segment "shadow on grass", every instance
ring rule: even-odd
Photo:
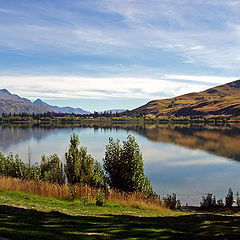
[[[177,216],[173,217],[138,217],[126,215],[104,215],[100,217],[80,216],[72,216],[57,212],[43,212],[15,207],[0,205],[0,237],[4,237],[12,239],[128,239],[132,238],[137,239],[159,239],[163,238],[176,239],[239,239],[240,235],[240,216],[226,216],[213,213],[207,213]]]

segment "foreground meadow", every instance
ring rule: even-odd
[[[17,191],[12,191],[0,190],[0,237],[15,239],[174,239],[239,239],[240,235],[240,216],[238,208],[226,209],[220,209],[212,211],[204,211],[197,208],[186,208],[181,211],[177,210],[162,209],[150,210],[133,207],[112,202],[107,202],[101,207],[96,205],[96,201],[88,201],[76,200],[72,201],[34,195],[30,193],[25,193]]]

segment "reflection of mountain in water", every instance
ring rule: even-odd
[[[172,143],[193,149],[198,149],[202,150],[227,158],[240,161],[240,149],[239,145],[240,141],[240,128],[234,127],[218,127],[214,126],[188,127],[176,127],[158,126],[151,128],[146,128],[145,135],[148,138],[153,141],[160,142]]]
[[[39,141],[41,141],[47,134],[51,134],[54,130],[54,128],[44,128],[34,127],[30,128],[26,127],[4,127],[0,126],[0,146],[3,150],[7,148],[10,145],[21,142],[26,142],[26,145],[30,140],[30,139],[34,138]]]
[[[110,126],[98,124],[92,124],[84,126],[75,126],[73,127],[86,128],[94,128],[94,133],[99,129],[109,131],[113,130],[116,131],[120,130],[133,131],[147,138],[152,141],[159,142],[172,143],[180,146],[207,151],[216,155],[235,160],[240,161],[240,149],[239,145],[240,141],[240,128],[228,126],[221,127],[213,126],[194,126],[188,127],[184,126],[152,125],[143,126],[131,125],[114,125]],[[53,134],[57,131],[61,131],[65,128],[43,127],[0,127],[0,148],[5,149],[10,145],[21,142],[26,142],[26,144],[33,138],[40,141],[48,135]]]
[[[198,149],[206,151],[222,157],[229,158],[235,160],[240,161],[240,149],[239,145],[240,141],[240,127],[222,126],[176,126],[161,125],[133,126],[125,126],[127,125],[121,127],[117,126],[113,127],[115,129],[121,129],[130,130],[135,132],[147,138],[152,141],[159,142],[168,143],[172,143],[180,146],[187,147],[193,149]],[[108,129],[112,127],[105,127],[107,126],[101,128]]]

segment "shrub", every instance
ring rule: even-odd
[[[66,164],[65,167],[65,172],[69,183],[72,184],[80,183],[83,184],[87,184],[92,185],[94,173],[94,160],[91,155],[87,155],[87,149],[83,147],[79,148],[79,144],[80,144],[78,136],[74,133],[71,137],[70,142],[70,147],[67,153],[65,153]]]
[[[66,163],[64,169],[67,177],[68,183],[73,184],[81,184],[85,185],[85,184],[89,185],[93,187],[106,187],[107,183],[104,173],[100,164],[95,160],[93,158],[90,154],[87,154],[87,148],[83,147],[79,147],[80,142],[79,141],[78,135],[74,133],[71,137],[70,140],[70,147],[68,151],[65,155]]]
[[[105,175],[104,171],[101,165],[98,161],[95,160],[94,163],[94,170],[93,183],[94,187],[98,188],[102,188],[106,189],[108,188],[107,179]]]
[[[119,139],[114,142],[112,138],[109,138],[109,143],[106,147],[105,157],[103,160],[104,164],[104,168],[107,173],[107,178],[109,183],[112,188],[127,192],[132,192],[137,191],[148,195],[152,195],[153,191],[148,178],[144,176],[143,159],[138,145],[135,141],[133,136],[129,135],[127,138],[127,141],[124,141],[121,147]]]
[[[169,193],[166,198],[163,198],[163,203],[165,207],[172,209],[181,209],[181,205],[180,200],[177,200],[176,195],[174,192],[173,195],[169,195]]]
[[[5,157],[1,152],[0,154],[0,175],[9,177],[18,178],[24,180],[39,180],[40,178],[40,169],[38,165],[36,164],[31,166],[29,165],[24,164],[24,162],[20,159],[18,155],[12,156],[14,155],[10,153],[9,155]]]
[[[216,200],[215,196],[213,197],[212,198],[212,194],[208,193],[207,196],[207,197],[202,196],[202,202],[200,202],[200,207],[205,208],[211,208],[216,207]]]
[[[210,209],[208,208],[213,208],[224,207],[224,204],[222,199],[216,200],[216,197],[209,193],[208,192],[207,197],[202,196],[204,197],[202,197],[202,202],[200,202],[200,207],[203,208]]]
[[[236,203],[239,208],[240,204],[239,193],[237,190],[236,197],[237,197],[236,202]]]
[[[55,154],[48,156],[42,155],[41,166],[40,164],[41,174],[41,180],[47,181],[51,183],[57,183],[61,185],[65,183],[65,177],[63,167],[63,165],[61,161],[58,157],[57,154]]]
[[[227,196],[225,198],[225,206],[228,207],[232,207],[233,201],[233,192],[231,188],[229,188]]]
[[[103,206],[103,205],[105,201],[105,194],[103,192],[99,191],[98,192],[98,193],[96,197],[96,205],[99,206]]]

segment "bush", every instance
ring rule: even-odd
[[[124,141],[122,147],[118,139],[115,143],[112,138],[109,138],[109,143],[106,147],[105,157],[103,160],[104,164],[104,168],[107,173],[107,178],[109,183],[112,188],[127,192],[134,192],[134,191],[143,193],[148,195],[152,195],[153,191],[148,178],[144,176],[143,159],[138,145],[135,141],[133,136],[129,135],[127,138],[127,141]]]
[[[229,188],[227,196],[225,198],[225,206],[228,207],[232,207],[233,201],[233,192],[231,188]]]
[[[163,198],[163,203],[165,207],[169,207],[171,209],[181,209],[181,204],[180,200],[177,200],[176,195],[174,192],[173,195],[169,195],[169,193],[166,198]]]
[[[67,177],[68,183],[73,184],[81,184],[85,185],[85,184],[89,185],[93,187],[106,187],[106,180],[101,165],[95,160],[93,158],[90,154],[87,154],[87,148],[83,147],[79,147],[80,142],[79,141],[78,135],[74,133],[71,137],[70,140],[70,147],[68,151],[65,155],[66,163],[64,169]]]
[[[19,157],[18,155],[12,156],[14,155],[10,153],[9,155],[5,157],[1,152],[0,154],[0,176],[3,176],[17,178],[24,180],[39,180],[40,178],[41,173],[40,172],[40,168],[37,164],[30,166],[31,165],[26,165]]]
[[[213,195],[209,193],[208,192],[207,197],[202,196],[202,202],[200,202],[200,207],[205,208],[212,208],[217,206],[216,201],[215,195],[214,197],[211,196]]]
[[[40,164],[41,174],[41,180],[47,181],[51,183],[57,183],[61,185],[65,183],[65,177],[63,167],[63,165],[61,161],[58,157],[57,154],[55,154],[48,156],[42,155],[41,166]]]
[[[99,191],[96,197],[96,205],[99,206],[103,206],[103,205],[105,201],[105,194],[103,192]]]
[[[224,207],[224,204],[222,199],[216,200],[215,196],[211,196],[213,195],[209,193],[208,192],[207,197],[202,197],[202,202],[200,202],[200,207],[205,208],[209,208]],[[233,201],[233,192],[231,188],[230,188],[226,197],[225,198],[225,207],[232,207]]]
[[[71,137],[70,142],[70,147],[67,153],[65,153],[66,164],[65,167],[65,172],[69,183],[72,184],[80,183],[81,184],[87,184],[92,185],[94,173],[94,160],[91,155],[87,155],[87,149],[83,147],[79,148],[79,144],[80,144],[78,136],[74,133]]]

